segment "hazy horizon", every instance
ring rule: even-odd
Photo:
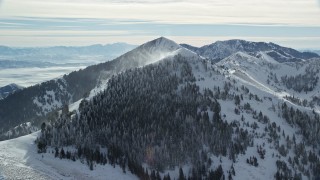
[[[108,45],[119,44],[125,44],[135,46],[139,46],[143,44],[158,38],[160,37],[156,37],[153,39],[149,39],[144,42],[140,44],[135,44],[124,42],[104,43],[83,44],[67,45],[62,44],[37,46],[32,44],[24,46],[13,46],[2,44],[0,44],[0,46],[12,48],[22,49],[27,48],[25,49],[32,48],[40,48],[38,49],[46,48],[65,47],[67,48],[72,47],[76,48],[79,47],[88,47],[98,45],[104,46]],[[187,44],[196,47],[200,48],[200,47],[214,43],[218,41],[238,40],[243,40],[253,42],[260,42],[271,43],[275,43],[274,41],[259,41],[235,38],[231,39],[217,40],[211,42],[205,43],[198,45],[196,45],[188,43],[180,43],[175,41],[176,43],[181,44]],[[299,51],[309,51],[307,50],[314,51],[320,51],[320,48],[306,48],[303,47],[299,48],[295,48],[295,49]],[[280,43],[276,43],[277,44],[284,47],[293,48],[295,47],[293,47],[284,45]]]

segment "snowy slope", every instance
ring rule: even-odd
[[[0,142],[0,180],[3,176],[6,179],[35,179],[39,180],[44,179],[91,179],[106,179],[110,180],[127,179],[138,179],[129,172],[125,174],[123,173],[121,168],[117,166],[114,168],[109,165],[103,166],[97,165],[94,171],[90,171],[86,164],[82,164],[82,163],[78,161],[74,162],[69,160],[61,160],[53,157],[55,156],[50,152],[43,154],[38,154],[34,142],[39,133],[40,132],[38,132],[15,139]]]
[[[285,136],[293,137],[295,135],[298,143],[303,143],[302,137],[299,132],[299,128],[289,125],[280,115],[280,107],[276,106],[280,103],[287,102],[291,106],[310,113],[312,108],[299,106],[295,104],[291,103],[284,99],[284,95],[290,95],[285,91],[276,91],[276,87],[268,86],[265,77],[265,72],[268,68],[269,63],[278,67],[277,72],[280,74],[297,74],[300,72],[291,66],[279,63],[271,59],[261,59],[255,58],[243,53],[237,53],[210,67],[214,69],[210,71],[195,69],[194,71],[197,82],[201,89],[214,89],[218,87],[223,90],[226,83],[231,83],[233,87],[229,90],[229,94],[242,94],[243,98],[239,106],[235,105],[234,100],[219,100],[221,107],[221,113],[224,119],[230,123],[238,123],[254,137],[254,142],[253,146],[248,148],[245,154],[241,155],[233,162],[227,158],[212,156],[213,162],[221,161],[224,170],[228,170],[233,163],[236,173],[234,179],[273,179],[277,169],[275,165],[277,160],[285,161],[289,165],[288,156],[293,157],[294,155],[293,149],[289,149],[289,155],[285,157],[281,156],[276,148],[274,142],[268,140],[269,138],[265,130],[269,125],[254,118],[252,111],[261,112],[268,117],[271,124],[274,123],[284,132]],[[253,156],[259,156],[256,148],[261,145],[266,151],[265,159],[258,158],[259,167],[256,167],[248,164],[245,160]],[[247,93],[240,88],[243,86],[248,88],[249,92],[256,95],[260,100],[251,99]],[[286,141],[285,137],[281,136],[279,142],[280,146],[282,144],[286,145]],[[252,110],[244,110],[243,107],[248,102],[251,106]],[[240,114],[235,114],[235,108],[240,109]],[[301,175],[302,179],[308,179],[308,177]],[[293,171],[300,171],[291,167]],[[254,123],[258,128],[253,128]],[[310,146],[305,148],[310,150]],[[318,92],[320,88],[316,88]],[[208,63],[209,68],[211,63]],[[242,115],[244,120],[241,120]],[[296,96],[300,95],[295,93]]]
[[[262,52],[258,53],[258,57],[252,56],[248,54],[242,52],[238,52],[220,61],[216,65],[223,68],[223,72],[246,83],[256,87],[263,91],[267,92],[276,96],[282,99],[286,96],[294,96],[303,100],[307,100],[309,103],[315,97],[319,96],[320,85],[316,83],[313,90],[306,93],[304,92],[298,92],[292,89],[285,86],[282,81],[282,77],[289,76],[296,77],[294,76],[304,75],[306,72],[311,71],[315,72],[315,75],[319,77],[320,75],[317,69],[319,69],[320,65],[318,59],[314,59],[306,60],[302,62],[294,62],[280,63],[275,60],[266,53]],[[318,109],[318,105],[315,105],[315,108]]]

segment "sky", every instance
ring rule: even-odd
[[[200,46],[212,43],[218,40],[237,39],[256,41],[274,42],[282,45],[300,49],[320,49],[320,0],[191,0],[22,0],[0,0],[0,45],[15,46],[54,46],[59,45],[76,46],[96,44],[105,44],[119,42],[125,42],[133,44],[140,44],[164,35],[178,43],[186,43],[196,46]]]

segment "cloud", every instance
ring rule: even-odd
[[[23,26],[27,24],[19,23],[5,22],[1,22],[0,20],[0,26],[2,27],[4,25],[14,26],[18,27],[19,26]]]
[[[152,4],[165,3],[169,3],[186,2],[190,2],[190,0],[70,0],[67,2],[77,3],[93,3],[91,2],[100,3],[108,3],[125,4]],[[62,2],[66,2],[65,0],[59,0]]]
[[[248,23],[271,24],[283,24],[312,26],[320,26],[320,13],[315,1],[295,0],[270,0],[262,4],[260,0],[226,0],[222,2],[219,0],[208,0],[199,2],[195,0],[183,0],[178,1],[168,0],[80,0],[26,0],[11,0],[6,2],[1,14],[8,17],[21,16],[41,17],[80,18],[86,18],[90,19],[94,18],[117,19],[137,19],[141,20],[163,22],[177,24],[191,23],[196,24],[213,24]]]
[[[308,42],[308,47],[315,46],[320,46],[315,40],[319,40],[320,34],[320,27],[315,26],[311,27],[295,26],[284,24],[258,24],[254,23],[232,24],[181,24],[165,23],[153,21],[148,21],[136,19],[102,19],[94,18],[90,19],[84,18],[44,18],[18,17],[16,18],[0,18],[0,41],[2,45],[17,46],[42,46],[65,45],[87,45],[99,43],[104,44],[118,42],[126,42],[136,44],[140,44],[157,37],[161,36],[172,37],[179,42],[184,39],[193,39],[191,44],[198,45],[204,42],[212,42],[219,39],[212,39],[212,37],[217,37],[225,39],[231,39],[235,37],[238,39],[251,39],[255,37],[265,37],[266,42],[271,37],[279,39],[279,38],[286,39],[284,38],[298,37],[290,42],[292,42],[298,38],[311,38]],[[303,42],[299,39],[299,45],[303,46]],[[314,42],[313,46],[311,42]]]
[[[118,30],[110,31],[93,31],[73,30],[16,30],[10,29],[12,30],[0,30],[0,37],[6,36],[15,37],[96,37],[103,36],[101,37],[116,36],[121,36],[130,35],[135,32],[122,31]]]

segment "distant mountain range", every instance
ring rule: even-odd
[[[203,57],[213,60],[218,61],[231,55],[237,52],[245,52],[250,54],[260,52],[266,52],[270,56],[279,62],[287,62],[300,61],[304,59],[308,59],[312,58],[319,57],[319,55],[315,53],[309,52],[300,52],[291,48],[283,47],[273,43],[257,42],[253,42],[241,40],[228,40],[226,41],[218,41],[209,45],[206,45],[199,48],[185,44],[180,44],[184,47],[193,51],[197,53]]]
[[[67,56],[74,55],[107,55],[118,54],[118,50],[126,51],[135,47],[137,46],[125,43],[115,43],[113,44],[109,44],[103,45],[99,44],[87,46],[65,46],[43,47],[14,47],[0,46],[0,56],[26,56],[42,55],[53,56],[53,57],[58,54]]]
[[[0,60],[0,69],[7,69],[24,68],[32,68],[36,67],[39,68],[54,67],[58,67],[65,66],[63,67],[71,66],[69,67],[80,66],[91,65],[92,63],[93,62],[88,62],[70,63],[65,63],[61,64],[48,62],[27,61],[23,61],[7,60]]]
[[[16,84],[10,84],[3,87],[0,87],[0,100],[5,98],[11,94],[17,91],[17,90],[21,90],[25,87],[20,86]]]
[[[8,68],[23,67],[23,65],[26,67],[34,66],[39,67],[50,66],[54,66],[57,64],[73,63],[92,64],[102,62],[113,59],[119,56],[124,53],[129,51],[136,47],[136,45],[134,45],[123,43],[117,43],[113,44],[101,45],[100,44],[88,46],[80,46],[76,47],[70,46],[41,47],[32,48],[26,47],[17,48],[4,46],[0,46],[0,68]]]

